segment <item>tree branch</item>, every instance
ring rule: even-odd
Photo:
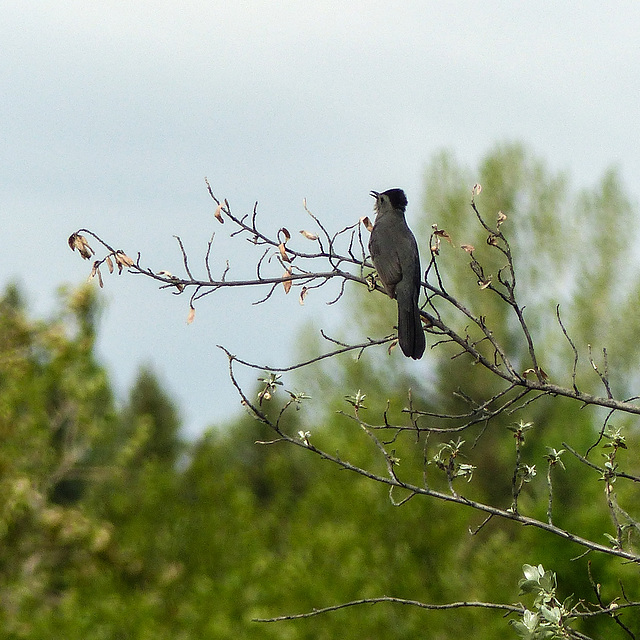
[[[504,611],[507,613],[515,613],[522,614],[524,610],[523,606],[518,606],[485,602],[469,601],[455,602],[444,604],[429,604],[414,600],[387,596],[383,596],[372,598],[365,598],[335,605],[321,608],[306,613],[285,615],[269,618],[255,618],[251,621],[264,623],[309,618],[346,608],[368,604],[391,603],[417,607],[422,609],[433,610],[447,610],[463,608],[480,608]]]

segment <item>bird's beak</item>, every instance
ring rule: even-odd
[[[371,191],[370,194],[373,197],[377,199],[378,199],[379,195],[380,195],[379,192],[373,191]]]

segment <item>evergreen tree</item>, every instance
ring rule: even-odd
[[[175,403],[170,399],[157,377],[150,367],[146,366],[140,368],[136,379],[129,393],[129,401],[123,412],[123,420],[125,424],[125,432],[135,432],[137,426],[144,423],[146,431],[146,441],[138,453],[139,462],[145,459],[152,459],[169,466],[175,465],[181,452],[180,421]]]

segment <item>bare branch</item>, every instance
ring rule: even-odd
[[[577,384],[576,383],[577,367],[579,358],[578,356],[578,352],[575,345],[569,335],[561,319],[560,314],[560,307],[559,303],[556,307],[556,316],[563,333],[570,345],[573,352],[574,356],[572,371],[572,384],[574,391],[578,392]]]
[[[602,474],[606,471],[604,468],[597,465],[590,461],[585,457],[581,455],[566,442],[562,442],[562,446],[565,448],[581,462],[586,465],[592,468]],[[631,480],[634,482],[640,482],[640,477],[620,471],[616,469],[615,476],[619,478],[623,478]]]
[[[355,351],[361,351],[369,347],[388,343],[393,339],[391,336],[377,340],[370,339],[365,342],[352,345],[344,345],[342,348],[323,354],[302,362],[287,366],[276,367],[249,362],[234,356],[233,359],[238,363],[253,369],[270,371],[275,372],[286,372],[296,370],[336,356],[340,354]],[[228,353],[225,347],[218,345],[217,346],[227,353]]]
[[[414,600],[385,596],[374,598],[365,598],[318,609],[306,613],[285,615],[271,618],[254,618],[253,622],[278,622],[288,620],[302,619],[316,616],[342,609],[361,605],[370,604],[389,603],[407,605],[429,610],[447,610],[465,608],[483,608],[504,611],[507,613],[517,613],[522,614],[525,609],[521,606],[472,601],[466,602],[455,602],[444,604],[429,604]]]

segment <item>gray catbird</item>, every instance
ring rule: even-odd
[[[375,206],[376,216],[369,243],[369,251],[380,280],[389,296],[397,300],[398,312],[398,338],[400,346],[405,356],[415,359],[421,358],[424,352],[426,341],[420,318],[418,302],[421,278],[420,260],[416,240],[405,220],[405,213],[407,199],[403,190],[395,188],[381,193],[372,190],[371,194],[376,200]]]

